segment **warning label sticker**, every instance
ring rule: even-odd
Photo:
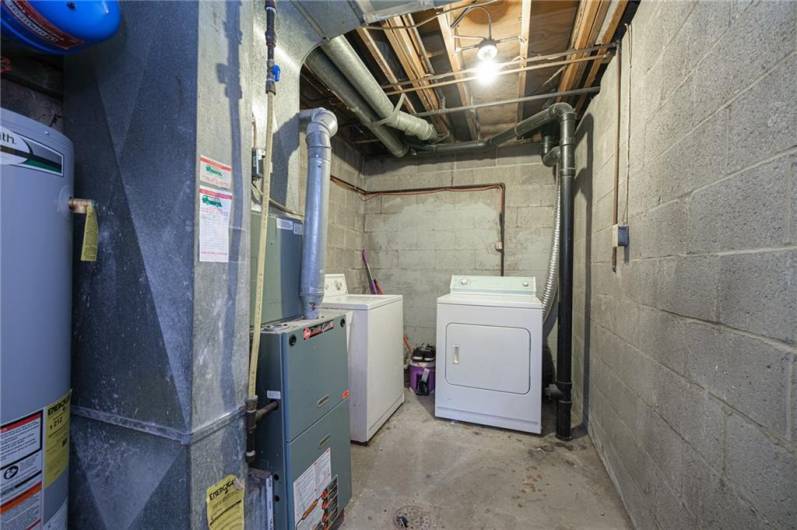
[[[42,432],[43,420],[42,413],[39,411],[28,416],[6,424],[0,428],[0,502],[4,502],[20,493],[19,491],[29,487],[31,481],[40,479],[42,468]]]
[[[41,482],[37,482],[11,500],[0,504],[0,526],[5,530],[26,530],[34,527],[41,522],[42,514],[42,486]]]
[[[316,461],[305,470],[293,483],[294,509],[294,516],[297,528],[313,529],[321,520],[323,509],[321,496],[324,490],[331,480],[331,449],[327,448]]]
[[[71,390],[60,399],[46,408],[45,433],[45,445],[44,486],[48,487],[67,469],[69,453],[69,435]]]
[[[27,416],[5,424],[0,429],[0,526],[4,529],[27,529],[41,521],[42,476],[42,445],[43,413],[38,411]]]
[[[201,182],[214,186],[223,188],[230,189],[232,185],[232,167],[202,155],[199,164],[199,177]]]
[[[207,489],[207,496],[206,500],[208,525],[209,530],[242,530],[244,526],[244,508],[243,504],[244,492],[244,484],[234,475],[228,475]]]

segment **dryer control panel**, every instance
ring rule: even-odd
[[[536,282],[534,277],[490,276],[453,275],[450,284],[450,293],[473,294],[496,294],[519,295],[536,295]]]

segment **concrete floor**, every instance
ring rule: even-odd
[[[479,529],[609,529],[632,528],[619,498],[590,440],[586,436],[567,444],[559,442],[553,435],[551,406],[547,403],[544,409],[544,437],[438,419],[434,417],[433,397],[418,397],[406,390],[406,401],[367,446],[353,444],[353,499],[346,509],[345,530],[385,530],[403,527],[396,523],[397,513],[407,517],[407,528],[464,530]]]

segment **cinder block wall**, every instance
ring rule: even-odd
[[[365,212],[365,243],[371,257],[373,270],[386,292],[403,294],[405,330],[411,344],[436,343],[436,298],[448,292],[451,274],[500,275],[500,255],[496,248],[499,238],[500,192],[495,190],[374,197],[367,201]],[[494,151],[447,157],[438,156],[412,159],[374,159],[365,161],[363,170],[368,192],[453,185],[501,183],[506,185],[505,270],[507,275],[530,275],[536,277],[540,297],[546,277],[553,221],[554,183],[551,168],[543,167],[536,146],[523,145]]]
[[[350,293],[366,293],[368,283],[361,257],[361,252],[364,247],[364,218],[365,204],[359,194],[332,183],[330,188],[328,237],[326,273],[345,273]],[[331,174],[353,185],[364,188],[365,182],[361,172],[362,161],[360,153],[342,139],[332,137],[332,161]],[[307,147],[302,134],[300,153],[301,178],[299,188],[300,211],[304,212],[307,163]]]
[[[632,245],[619,255],[618,271],[612,272],[610,235],[617,107],[616,59],[603,76],[601,93],[592,102],[579,128],[578,193],[576,200],[576,299],[574,348],[588,374],[590,432],[637,528],[794,528],[797,524],[797,371],[795,367],[797,332],[797,65],[797,2],[711,2],[642,2],[623,43],[619,208],[621,221],[627,213]]]

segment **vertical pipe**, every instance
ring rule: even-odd
[[[256,427],[256,414],[258,402],[256,391],[256,377],[259,358],[260,339],[265,271],[265,255],[267,243],[267,226],[272,164],[274,113],[274,100],[276,93],[276,81],[274,73],[274,50],[276,43],[275,21],[276,17],[276,0],[266,0],[265,4],[267,24],[266,31],[267,55],[267,80],[266,85],[267,113],[266,144],[263,177],[260,189],[261,206],[260,219],[260,229],[258,245],[258,257],[256,275],[256,296],[248,379],[248,393],[246,403],[246,461],[251,464],[255,459],[255,444],[254,435]]]
[[[571,401],[572,379],[571,369],[572,345],[573,250],[573,226],[574,222],[573,197],[575,170],[574,152],[575,148],[575,113],[571,112],[560,114],[561,134],[560,146],[561,214],[559,294],[557,352],[557,387],[561,393],[557,401],[556,414],[557,419],[556,430],[557,439],[568,440],[572,438],[571,419],[572,399]]]
[[[324,293],[323,284],[325,264],[331,161],[331,138],[337,131],[337,119],[333,113],[323,108],[319,108],[300,112],[300,120],[308,123],[306,131],[306,141],[308,148],[308,161],[305,208],[305,217],[301,277],[301,295],[304,319],[317,319]]]
[[[616,125],[616,136],[615,140],[613,198],[612,224],[617,226],[618,220],[618,216],[619,200],[618,196],[619,192],[619,167],[621,116],[621,95],[622,69],[621,46],[618,42],[616,56],[617,73],[616,80],[617,84],[616,93],[617,116]],[[618,248],[613,245],[612,252],[612,270],[617,271],[617,262]]]

